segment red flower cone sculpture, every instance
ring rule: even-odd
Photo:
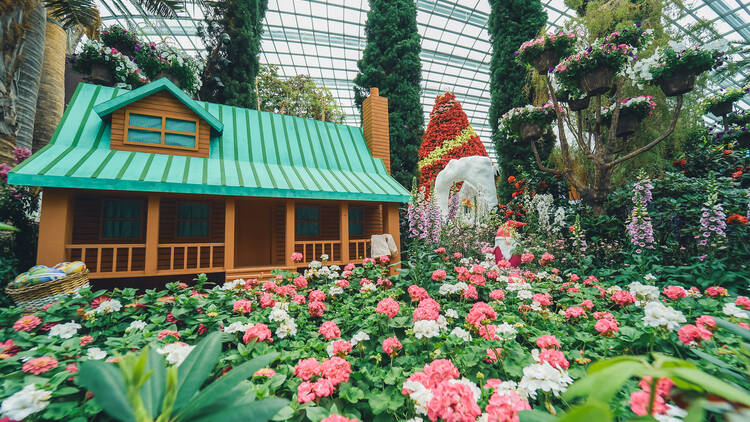
[[[437,98],[430,116],[430,120],[421,145],[418,151],[419,157],[418,165],[420,173],[419,185],[428,193],[437,175],[447,164],[452,159],[457,159],[470,156],[488,156],[484,146],[479,137],[474,131],[461,105],[455,98],[454,94],[448,92]]]

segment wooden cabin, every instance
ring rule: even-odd
[[[390,233],[399,244],[399,204],[408,200],[408,192],[390,176],[387,99],[379,96],[375,87],[363,105],[363,128],[349,126],[193,100],[165,78],[131,91],[82,83],[78,87],[50,143],[11,171],[8,183],[43,187],[37,261],[48,266],[63,261],[84,260],[93,279],[224,273],[227,279],[256,277],[276,268],[297,269],[327,253],[330,264],[360,263],[370,255],[370,235]],[[291,262],[293,251],[303,253],[303,263]]]

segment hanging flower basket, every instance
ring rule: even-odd
[[[590,101],[590,97],[586,96],[586,97],[579,99],[569,99],[567,102],[568,106],[571,111],[579,111],[588,108]]]
[[[732,112],[734,101],[725,101],[715,105],[708,110],[716,116],[720,117],[728,114]]]
[[[95,63],[91,65],[91,69],[87,77],[90,82],[103,85],[112,85],[114,81],[114,76],[112,71],[110,67],[106,65],[99,63]]]
[[[626,137],[632,135],[638,129],[641,119],[637,114],[631,113],[621,113],[618,119],[618,124],[616,130],[616,135],[619,137]]]
[[[546,75],[550,69],[554,67],[558,62],[559,64],[560,57],[554,50],[550,48],[545,50],[540,54],[532,60],[532,64],[535,69],[538,73],[542,75]]]
[[[519,131],[519,135],[522,141],[526,142],[529,141],[534,141],[542,136],[542,129],[539,124],[531,122],[520,124]]]
[[[685,94],[693,90],[695,84],[696,76],[695,74],[690,74],[686,75],[677,75],[664,79],[659,83],[665,95],[671,97]]]
[[[590,96],[594,96],[604,94],[612,88],[614,81],[615,72],[610,67],[601,67],[593,70],[592,72],[583,74],[580,80],[580,84],[584,91]]]

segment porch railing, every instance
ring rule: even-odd
[[[68,261],[80,261],[84,262],[89,270],[91,276],[96,277],[142,275],[145,269],[145,259],[146,251],[145,244],[68,244],[66,247],[66,256]]]
[[[159,273],[177,273],[196,270],[206,271],[217,270],[223,270],[224,266],[224,255],[225,257],[224,243],[175,243],[171,244],[158,244],[158,256],[157,269]]]
[[[328,263],[341,263],[343,259],[341,255],[341,240],[329,240],[327,241],[295,241],[295,251],[303,254],[303,262],[305,263],[316,260],[320,260],[321,255],[325,254],[328,255]]]
[[[361,263],[363,260],[371,255],[370,243],[370,239],[362,239],[360,240],[350,240],[349,245],[349,257],[348,261],[355,263]]]

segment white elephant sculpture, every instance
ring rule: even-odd
[[[450,205],[450,189],[456,182],[465,182],[459,194],[459,199],[475,199],[477,210],[483,212],[497,208],[498,203],[494,178],[496,171],[490,158],[482,156],[472,156],[450,160],[443,170],[438,174],[435,180],[434,193],[437,203],[441,210],[443,217],[447,217]]]

